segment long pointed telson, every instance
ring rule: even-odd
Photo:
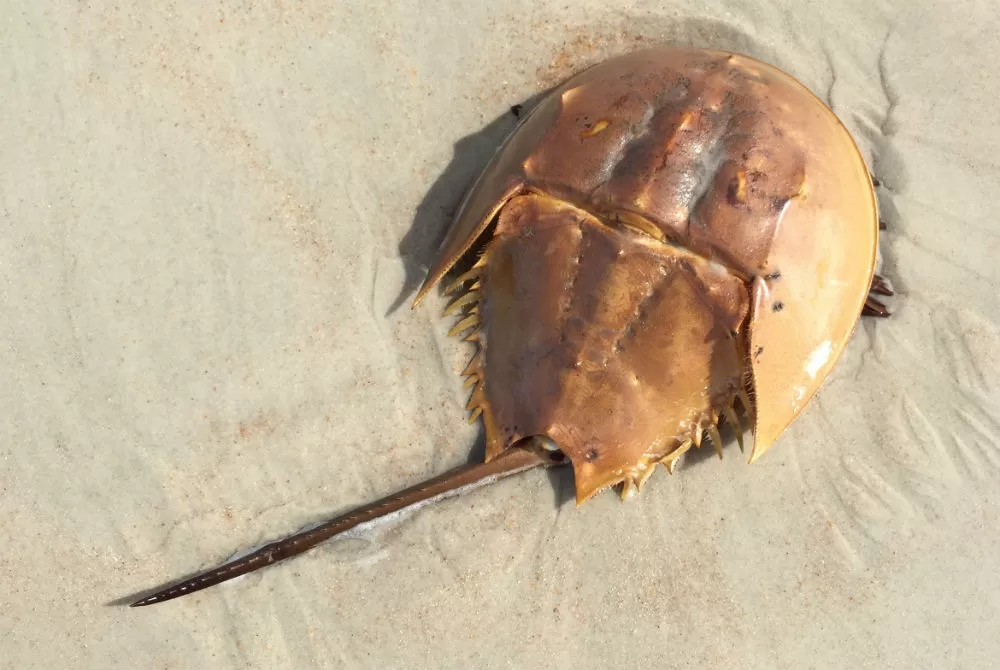
[[[260,569],[300,554],[347,531],[399,512],[411,510],[430,502],[446,498],[540,466],[560,465],[567,462],[562,453],[553,449],[549,441],[528,438],[523,444],[505,451],[489,462],[463,466],[377,501],[265,546],[244,556],[194,576],[133,602],[130,607],[141,607],[163,602],[196,592]]]

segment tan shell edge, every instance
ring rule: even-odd
[[[878,241],[878,213],[875,193],[865,161],[848,130],[834,113],[808,89],[786,73],[763,64],[757,66],[781,73],[788,82],[796,84],[824,114],[802,125],[802,131],[827,136],[841,134],[851,152],[830,152],[833,141],[819,144],[828,151],[821,156],[811,156],[808,178],[802,197],[792,200],[772,243],[767,270],[755,279],[751,288],[750,356],[755,410],[754,425],[754,445],[748,461],[752,463],[762,456],[803,410],[838,361],[857,324],[874,275]],[[781,277],[772,280],[766,274],[777,271]],[[824,188],[811,190],[810,185],[822,183]],[[868,192],[866,200],[856,197],[861,192]]]
[[[501,145],[465,197],[442,243],[435,261],[410,307],[415,309],[427,294],[468,251],[487,228],[504,205],[525,188],[523,164],[553,124],[560,111],[560,96],[552,94],[540,102],[514,129]],[[570,79],[563,87],[572,84]]]
[[[446,240],[445,251],[441,253],[436,263],[431,269],[411,305],[411,309],[415,309],[429,292],[471,248],[487,229],[492,221],[508,201],[522,192],[524,188],[523,183],[516,183],[503,194],[495,207],[487,212],[474,227],[456,225],[453,230],[462,230],[469,229],[469,235],[460,238],[457,234],[450,234]],[[464,224],[467,220],[461,220]]]

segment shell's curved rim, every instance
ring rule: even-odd
[[[563,90],[575,80],[606,62],[606,60],[580,70],[547,91],[503,139],[477,177],[467,189],[460,205],[452,219],[446,232],[437,250],[438,255],[443,253],[448,242],[450,229],[460,221],[473,201],[480,187],[519,131],[531,121],[557,93]],[[511,184],[487,215],[479,222],[467,242],[454,257],[453,261],[435,272],[433,267],[411,303],[411,309],[418,307],[430,290],[444,278],[457,262],[466,255],[506,203],[524,189],[528,185],[522,178]],[[615,57],[621,57],[629,54],[622,54]]]
[[[870,287],[875,275],[880,238],[878,201],[871,174],[864,156],[853,135],[838,114],[808,86],[791,74],[781,68],[746,55],[725,51],[720,52],[737,58],[746,60],[782,75],[806,92],[825,112],[849,143],[868,184],[868,205],[867,210],[871,212],[871,226],[873,233],[873,242],[867,262],[868,271],[863,290],[857,298],[855,309],[856,315],[852,329],[843,337],[843,343],[838,349],[829,364],[830,369],[834,368],[842,356],[848,342],[857,328]],[[763,444],[759,438],[756,411],[753,418],[754,426],[754,443],[747,463],[754,463],[770,448],[771,444]],[[801,407],[805,407],[821,388],[821,383],[804,401]],[[795,412],[785,425],[781,433],[798,417],[799,412]],[[747,369],[753,384],[752,364]],[[749,334],[752,341],[753,332]]]

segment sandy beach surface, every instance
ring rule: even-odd
[[[0,62],[4,112],[0,117],[0,534],[0,668],[94,668],[993,668],[1000,654],[1000,241],[999,6],[994,0],[566,2],[262,2],[74,3],[40,1],[4,7]],[[465,189],[516,122],[509,109],[610,55],[659,44],[694,44],[743,52],[782,67],[809,86],[845,121],[881,184],[882,270],[897,290],[891,320],[863,323],[817,398],[762,460],[749,467],[731,443],[723,461],[699,453],[670,477],[662,469],[626,504],[610,491],[575,509],[569,472],[531,472],[189,598],[138,610],[123,606],[129,597],[469,460],[481,437],[466,421],[461,373],[472,349],[448,335],[437,294],[414,312],[408,306]]]

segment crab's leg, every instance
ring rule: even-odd
[[[885,318],[891,315],[886,306],[879,300],[873,297],[874,295],[887,296],[893,296],[894,293],[886,281],[879,275],[875,274],[870,288],[869,293],[863,308],[862,314],[866,316],[873,316]]]
[[[527,447],[512,447],[490,461],[461,467],[412,487],[265,546],[249,554],[187,579],[133,602],[130,607],[140,607],[162,602],[205,589],[305,552],[319,544],[346,531],[388,515],[432,501],[448,497],[542,465],[558,464],[558,454],[548,452],[529,441]]]
[[[869,295],[863,307],[862,314],[864,316],[873,316],[883,318],[887,318],[891,315],[886,306],[880,301],[870,296]]]
[[[893,296],[894,292],[884,278],[877,274],[875,274],[870,288],[870,294],[875,294],[885,296]]]

